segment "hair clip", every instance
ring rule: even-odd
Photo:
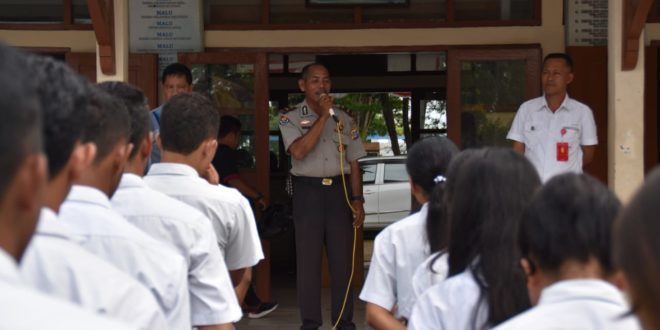
[[[436,184],[440,183],[445,182],[447,181],[446,177],[443,176],[443,175],[440,175],[436,176],[433,180]]]

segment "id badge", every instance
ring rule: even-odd
[[[557,160],[558,161],[566,162],[569,158],[568,151],[568,143],[566,142],[557,142],[556,148]]]

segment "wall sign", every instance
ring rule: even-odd
[[[164,67],[176,61],[178,52],[199,52],[203,50],[203,40],[202,1],[196,0],[129,0],[129,44],[130,52],[139,53],[159,53],[159,76]]]
[[[566,42],[567,46],[603,46],[607,45],[608,39],[608,0],[568,0],[566,10],[567,17],[566,28]]]

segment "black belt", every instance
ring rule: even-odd
[[[338,176],[326,177],[316,177],[296,176],[292,176],[294,181],[307,184],[318,186],[327,186],[340,185],[342,181],[341,177],[339,174]]]

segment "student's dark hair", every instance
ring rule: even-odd
[[[31,80],[31,76],[26,74],[27,66],[25,59],[25,54],[0,42],[0,172],[0,200],[5,197],[9,185],[23,162],[28,156],[40,152],[42,147],[42,124],[40,107],[35,88]]]
[[[327,71],[327,67],[323,64],[319,62],[314,62],[306,65],[305,65],[301,71],[301,73],[299,79],[305,80],[307,78],[310,68],[314,66],[319,66],[325,68]]]
[[[660,282],[657,277],[660,272],[660,224],[658,217],[660,213],[660,167],[656,167],[646,178],[645,182],[622,211],[614,223],[612,254],[615,266],[625,274],[631,293],[633,311],[646,310],[648,314],[653,316],[655,320],[648,320],[660,325],[660,317],[657,312],[653,313],[660,304]]]
[[[526,158],[510,149],[485,148],[476,150],[459,166],[452,166],[448,174],[446,189],[450,227],[449,252],[449,277],[469,270],[480,289],[480,298],[473,311],[474,328],[493,327],[526,309],[530,306],[526,285],[526,277],[520,265],[520,254],[517,242],[517,234],[521,214],[535,191],[540,185],[540,180],[536,170]],[[486,302],[488,306],[487,324],[477,324],[479,305]]]
[[[426,233],[431,253],[447,248],[448,226],[445,211],[443,196],[444,187],[447,169],[453,156],[458,153],[458,149],[452,141],[444,137],[435,136],[426,138],[415,143],[408,152],[406,163],[407,172],[412,182],[422,188],[424,192],[429,198],[427,218],[426,219]]]
[[[84,122],[89,101],[89,83],[71,69],[67,64],[48,57],[37,55],[29,55],[27,59],[28,70],[25,74],[31,78],[37,89],[37,99],[40,104],[43,121],[47,124],[43,126],[44,146],[45,152],[48,159],[48,172],[51,179],[57,176],[68,162],[75,146],[76,142],[80,141],[85,123]]]
[[[193,92],[194,93],[184,93],[174,96],[164,105],[161,117],[160,134],[161,142],[163,149],[181,154],[188,155],[197,149],[204,140],[211,138],[216,138],[218,134],[219,122],[219,114],[209,99],[201,94]]]
[[[134,146],[128,159],[133,159],[137,154],[141,143],[150,130],[150,115],[146,97],[140,89],[125,82],[113,81],[99,83],[97,86],[104,91],[117,99],[123,103],[127,110],[131,120],[130,127],[131,128],[129,142],[133,144]]]
[[[571,56],[565,53],[551,53],[546,55],[543,61],[543,63],[550,59],[560,59],[564,60],[570,71],[571,72],[573,72],[574,67],[574,63]]]
[[[102,90],[96,86],[90,86],[90,101],[88,109],[88,116],[84,133],[83,134],[83,142],[93,142],[97,148],[97,153],[93,163],[97,164],[106,158],[123,138],[127,144],[130,137],[130,118],[127,110],[125,106],[121,101]]]
[[[167,77],[172,76],[183,76],[186,80],[189,85],[192,85],[192,74],[190,69],[186,65],[179,63],[172,63],[166,67],[163,71],[161,79],[161,83],[165,83]]]
[[[238,118],[228,115],[224,115],[220,117],[220,122],[218,134],[218,138],[223,138],[229,134],[232,133],[240,132],[242,126],[240,121]]]
[[[552,178],[536,193],[523,214],[520,226],[519,243],[523,257],[527,258],[531,264],[545,272],[556,273],[565,261],[571,260],[586,263],[592,258],[596,258],[605,272],[610,273],[613,269],[610,254],[612,225],[621,205],[617,197],[602,183],[590,176],[572,173],[567,173]]]

